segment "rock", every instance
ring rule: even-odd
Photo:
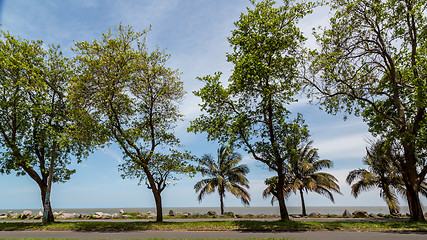
[[[353,213],[353,217],[358,218],[365,218],[369,217],[368,213],[366,211],[358,210],[354,212]]]
[[[118,219],[123,218],[123,214],[121,213],[114,213],[112,216],[113,219]]]
[[[34,216],[34,219],[41,219],[43,216],[43,214],[40,210],[37,215]]]
[[[313,218],[317,218],[321,216],[322,215],[318,212],[313,212],[309,214],[308,217]]]
[[[158,216],[154,213],[150,211],[148,213],[147,211],[148,218],[154,218]]]
[[[256,215],[250,213],[246,215],[247,217],[252,218]]]
[[[6,216],[7,218],[7,214],[6,213],[2,213],[1,212],[0,217],[2,216]]]
[[[100,217],[101,217],[106,213],[100,212],[95,212],[95,216],[96,215]]]
[[[112,215],[105,213],[101,216],[101,219],[111,219],[112,217]]]
[[[214,211],[208,211],[207,214],[209,216],[217,216],[217,213]]]
[[[293,217],[291,218],[301,218],[301,215],[294,214],[289,216]]]
[[[0,215],[0,219],[7,219],[8,218],[7,215],[2,215],[1,217]]]
[[[235,217],[235,215],[233,211],[228,211],[230,212],[224,212],[224,216]]]
[[[427,212],[424,213],[425,218],[427,218]]]
[[[130,215],[123,215],[122,217],[125,219],[130,218],[132,216]]]
[[[238,218],[242,218],[242,215],[236,214],[235,217]]]
[[[379,218],[380,216],[381,218],[386,216],[382,213],[379,213],[377,214]]]
[[[61,214],[57,212],[53,212],[54,217],[56,217],[60,215]]]
[[[346,218],[353,218],[353,215],[347,210],[345,210],[343,214],[343,217]]]
[[[369,217],[374,218],[379,218],[379,216],[377,214],[371,213],[370,212]]]
[[[175,214],[173,210],[170,210],[168,214],[170,216],[175,216]]]
[[[186,217],[192,216],[191,215],[191,213],[187,212],[183,212],[182,215]]]
[[[82,214],[81,213],[80,218],[85,219],[89,219],[90,217],[90,215],[88,214]]]
[[[331,214],[330,217],[333,218],[338,218],[340,216],[336,214]]]
[[[32,211],[26,210],[24,210],[21,215],[21,219],[28,219],[32,217]]]
[[[75,213],[67,213],[65,212],[56,218],[61,219],[77,219],[81,216],[79,214]]]
[[[123,215],[125,212],[123,209],[120,209],[119,213]]]

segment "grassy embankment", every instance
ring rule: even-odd
[[[263,221],[217,221],[213,222],[165,222],[161,223],[153,222],[58,222],[45,226],[41,226],[40,223],[16,222],[10,222],[0,223],[0,231],[23,231],[27,230],[46,231],[59,231],[63,230],[68,231],[136,231],[159,230],[175,230],[198,231],[232,231],[236,230],[241,231],[297,231],[326,230],[335,231],[339,230],[350,231],[427,231],[427,222],[394,221],[390,222],[325,222],[315,221],[311,222],[295,221],[282,222],[278,221],[267,222]]]

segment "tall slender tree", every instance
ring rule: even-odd
[[[199,192],[198,200],[201,201],[206,194],[214,193],[217,189],[220,199],[221,216],[224,214],[224,199],[226,195],[226,192],[229,192],[241,200],[244,205],[249,205],[250,199],[250,195],[247,190],[249,187],[249,182],[245,175],[249,173],[249,168],[245,165],[238,165],[242,160],[241,155],[235,152],[230,147],[222,146],[218,151],[218,157],[216,162],[211,155],[204,155],[200,161],[199,170],[202,176],[207,176],[211,178],[206,178],[196,183],[194,187],[195,191]]]
[[[426,150],[427,142],[427,116],[426,112],[427,104],[427,63],[426,31],[427,27],[427,0],[407,0],[403,1],[389,0],[334,0],[330,2],[334,15],[330,20],[330,28],[321,30],[322,34],[315,34],[320,45],[320,51],[314,51],[313,60],[310,70],[305,79],[308,84],[319,98],[326,111],[333,113],[344,111],[361,116],[368,124],[370,132],[385,139],[396,141],[403,147],[403,156],[398,163],[404,182],[406,190],[406,196],[412,220],[417,221],[425,221],[419,195],[421,185],[425,180],[427,172]]]
[[[399,208],[398,195],[405,195],[405,187],[402,176],[396,165],[399,157],[396,153],[396,150],[392,149],[391,145],[382,140],[378,140],[371,145],[369,149],[365,149],[367,153],[363,160],[363,163],[368,166],[368,169],[359,168],[349,172],[346,180],[348,184],[352,184],[352,195],[357,198],[362,191],[366,191],[375,188],[380,188],[380,196],[386,201],[390,214],[395,214],[399,212]]]
[[[317,149],[311,147],[313,141],[311,141],[304,145],[300,145],[297,149],[298,153],[288,162],[287,167],[286,182],[283,191],[285,196],[289,196],[291,192],[295,193],[299,192],[302,206],[302,215],[305,216],[307,215],[304,197],[303,194],[304,191],[311,191],[319,194],[324,195],[334,202],[333,192],[341,194],[339,186],[337,182],[338,180],[331,174],[318,171],[325,167],[330,168],[332,165],[332,161],[328,160],[319,160],[318,151]],[[277,199],[277,195],[276,191],[272,191],[277,183],[277,178],[273,177],[266,180],[267,187],[262,194],[265,198],[273,194],[272,202]]]
[[[136,32],[129,26],[118,25],[116,32],[110,31],[103,35],[102,39],[91,42],[77,42],[74,50],[77,54],[76,61],[79,67],[79,77],[73,86],[73,96],[74,104],[84,110],[82,115],[85,120],[103,131],[111,141],[117,143],[123,151],[125,163],[120,166],[124,177],[135,177],[140,179],[140,183],[144,181],[153,194],[157,212],[157,221],[163,221],[161,193],[175,177],[174,173],[192,172],[193,168],[186,161],[192,158],[189,153],[178,151],[179,140],[174,134],[173,130],[181,116],[178,109],[180,102],[184,95],[183,82],[179,80],[179,71],[170,69],[166,65],[169,56],[158,50],[149,53],[145,43],[146,31]]]
[[[299,83],[297,79],[299,61],[298,54],[305,39],[297,26],[298,21],[311,10],[312,4],[299,4],[289,0],[285,0],[282,6],[276,6],[275,1],[268,0],[259,2],[251,1],[254,7],[245,14],[241,15],[239,20],[235,23],[236,28],[229,39],[233,52],[227,55],[227,60],[235,65],[227,87],[223,86],[220,80],[220,73],[200,79],[206,84],[201,90],[194,93],[202,99],[201,109],[206,113],[192,122],[189,131],[198,132],[207,132],[209,140],[216,139],[223,143],[233,143],[238,147],[242,147],[257,160],[266,164],[269,168],[277,173],[278,178],[277,189],[283,189],[285,182],[284,176],[286,161],[296,152],[293,148],[295,142],[299,142],[308,137],[308,131],[301,115],[293,115],[286,109],[286,105],[294,101],[294,96],[299,89]],[[290,220],[282,191],[277,191],[281,218],[283,220]]]
[[[57,46],[50,46],[45,50],[42,41],[29,41],[15,37],[8,32],[2,31],[0,41],[0,139],[1,146],[0,172],[8,174],[15,170],[18,176],[27,175],[36,182],[40,189],[44,212],[43,224],[54,221],[50,199],[52,182],[66,182],[76,170],[67,168],[71,161],[71,157],[75,156],[79,161],[91,151],[91,145],[76,139],[73,134],[75,127],[70,111],[71,107],[66,98],[66,93],[69,81],[72,77],[70,62],[63,57]]]

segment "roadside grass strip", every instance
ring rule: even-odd
[[[57,222],[44,226],[39,223],[17,222],[6,222],[0,223],[0,231],[96,231],[141,231],[160,230],[165,231],[169,230],[194,231],[302,231],[321,230],[338,231],[343,230],[356,231],[360,230],[369,231],[418,231],[427,232],[427,222],[394,221],[392,222],[324,222],[318,221],[314,222],[294,221],[273,221],[269,222],[263,221],[236,221],[192,222],[96,222],[64,222]]]

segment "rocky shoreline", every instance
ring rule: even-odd
[[[89,214],[69,213],[64,211],[52,213],[57,220],[77,219],[152,219],[156,218],[156,214],[150,211],[146,213],[134,212],[125,212],[122,208],[116,213],[110,214],[102,212],[96,212],[93,214]],[[205,213],[175,212],[171,210],[163,216],[166,218],[238,218],[236,219],[245,218],[279,218],[279,214],[261,214],[257,215],[253,214],[234,214],[234,212],[226,212],[222,215],[217,214],[215,211],[209,211]],[[351,214],[347,209],[341,214],[321,214],[317,212],[313,212],[303,217],[302,215],[294,214],[289,215],[292,218],[372,218],[376,219],[381,218],[408,218],[410,214],[397,214],[393,215],[387,214],[380,214],[368,213],[365,211],[355,211]],[[28,219],[41,219],[44,214],[40,211],[36,214],[29,210],[25,210],[21,213],[15,213],[12,211],[0,214],[0,220],[15,220],[19,219],[23,220]]]

